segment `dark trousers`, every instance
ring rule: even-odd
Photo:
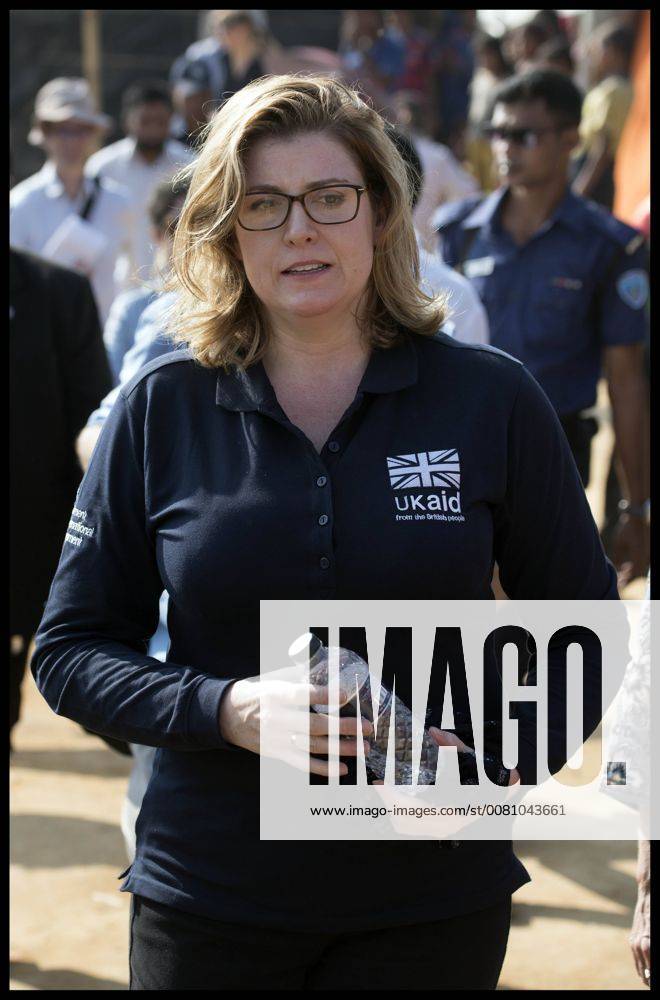
[[[310,933],[238,925],[199,917],[134,894],[131,907],[130,990],[279,990],[412,990],[495,990],[505,955],[511,919],[511,896],[490,907],[461,917],[451,917],[428,923],[362,932]],[[310,886],[310,907],[316,890]]]

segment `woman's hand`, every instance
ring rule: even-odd
[[[309,754],[356,756],[358,752],[358,737],[372,735],[373,725],[366,719],[359,720],[353,717],[341,717],[336,721],[340,740],[330,736],[330,716],[317,712],[310,712],[310,705],[328,704],[328,688],[278,676],[273,678],[256,677],[235,681],[222,699],[218,722],[221,736],[228,742],[253,752],[280,759],[302,770],[325,776],[345,775],[348,770],[346,763],[320,760]],[[365,755],[369,749],[369,744],[363,740]]]

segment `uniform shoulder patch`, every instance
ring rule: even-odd
[[[649,294],[649,282],[647,273],[642,269],[632,269],[622,273],[617,280],[616,288],[619,295],[626,305],[633,309],[638,310],[643,308],[646,304]]]

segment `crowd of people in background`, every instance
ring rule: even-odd
[[[586,487],[598,380],[607,377],[616,440],[603,540],[624,584],[648,572],[649,548],[647,241],[650,230],[648,192],[625,222],[615,217],[617,155],[635,95],[630,73],[645,11],[616,12],[586,38],[577,18],[540,10],[527,22],[496,37],[482,30],[476,11],[343,10],[338,50],[284,47],[269,34],[267,11],[209,11],[209,35],[189,47],[174,63],[168,79],[138,79],[125,91],[121,110],[122,140],[102,146],[112,122],[95,104],[88,81],[78,78],[52,79],[36,93],[30,142],[42,148],[45,165],[11,190],[12,323],[40,336],[39,357],[51,359],[34,405],[43,418],[34,439],[47,442],[46,426],[58,441],[40,469],[40,495],[52,488],[61,501],[48,520],[28,502],[33,487],[18,477],[14,507],[20,537],[34,537],[34,524],[43,524],[46,535],[34,588],[23,572],[33,564],[17,554],[12,571],[12,721],[18,718],[18,692],[29,646],[57,559],[65,514],[74,501],[77,478],[70,466],[75,453],[85,467],[113,398],[105,395],[149,360],[173,348],[164,335],[171,296],[165,293],[174,228],[186,194],[185,182],[173,179],[194,159],[212,115],[230,95],[266,73],[311,72],[335,75],[358,87],[391,124],[392,136],[410,171],[413,212],[425,291],[448,298],[450,317],[444,331],[466,342],[494,344],[523,360],[555,406]],[[134,778],[124,831],[128,846],[152,757],[132,748],[145,773]],[[12,374],[12,407],[29,398],[24,389],[38,378],[20,348]],[[73,311],[86,319],[74,337],[63,332]],[[151,655],[165,655],[164,618]],[[20,469],[24,439],[12,453]]]

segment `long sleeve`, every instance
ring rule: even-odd
[[[496,510],[495,556],[505,592],[513,599],[582,600],[618,600],[615,571],[605,556],[580,478],[563,431],[548,399],[528,372],[522,368],[520,385],[510,420],[508,439],[508,470],[505,502]],[[549,720],[548,743],[550,773],[554,773],[562,767],[575,748],[565,748],[562,651],[559,640],[548,652],[549,690],[559,695],[554,700],[554,712]],[[602,716],[600,672],[596,660],[585,653],[583,714],[585,737],[594,731]],[[525,710],[519,712],[520,770],[523,783],[529,783],[535,771],[535,724]],[[535,683],[535,666],[532,662],[527,683]]]
[[[144,417],[135,417],[123,391],[109,416],[77,496],[58,569],[37,637],[32,669],[37,686],[53,710],[98,733],[136,743],[179,750],[230,747],[220,737],[217,721],[220,702],[231,681],[214,677],[188,666],[161,662],[146,655],[147,643],[157,627],[159,598],[164,588],[157,566],[154,540],[146,524],[143,461],[144,449]]]

